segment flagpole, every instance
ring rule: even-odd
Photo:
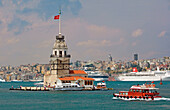
[[[59,16],[60,14],[59,21],[59,34],[61,34],[61,19],[60,21],[61,17],[61,10],[59,10]]]

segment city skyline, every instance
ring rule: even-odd
[[[155,0],[145,1],[135,1],[131,0],[127,1],[115,0],[100,1],[100,0],[87,1],[79,0],[58,0],[54,1],[40,0],[15,0],[11,1],[3,0],[0,3],[0,52],[0,65],[14,65],[38,63],[48,64],[53,45],[55,41],[55,36],[58,35],[58,21],[54,21],[53,17],[58,14],[60,8],[62,9],[61,32],[66,37],[66,41],[68,46],[68,50],[72,57],[71,61],[80,60],[106,60],[110,53],[115,60],[124,59],[132,60],[134,52],[139,54],[139,59],[159,58],[170,55],[169,43],[170,13],[170,1],[167,0],[163,1]]]

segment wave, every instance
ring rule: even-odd
[[[161,97],[163,98],[154,99],[158,101],[161,100],[159,101],[163,100],[166,101],[170,101],[170,98],[169,98]]]

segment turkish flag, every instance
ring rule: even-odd
[[[133,69],[133,72],[138,72],[137,68],[135,66]]]
[[[54,20],[59,19],[60,15],[56,15],[58,16],[54,16]]]

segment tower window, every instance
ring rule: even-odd
[[[59,57],[62,57],[62,51],[59,51]]]
[[[66,51],[64,51],[64,55],[66,56]]]
[[[55,55],[57,55],[57,51],[55,51]]]

